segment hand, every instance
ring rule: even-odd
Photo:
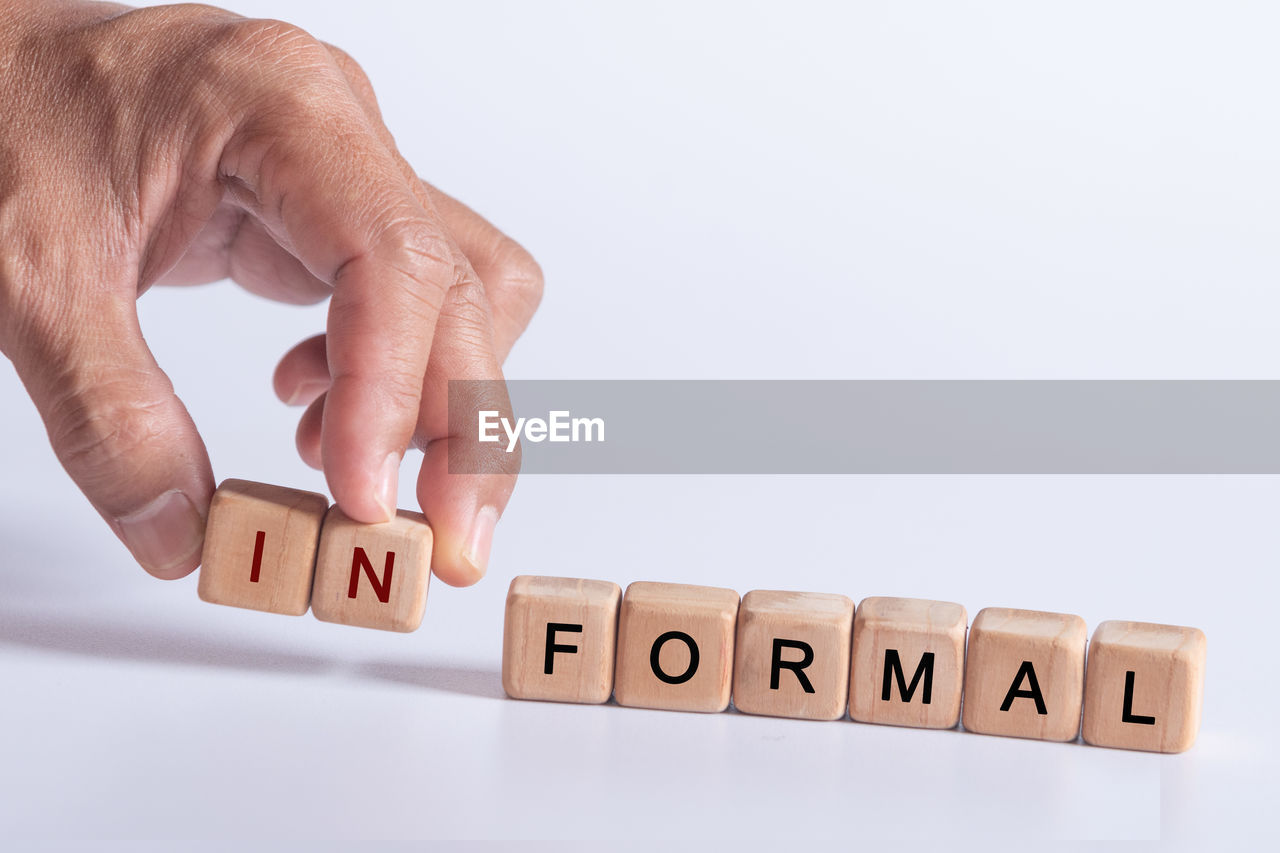
[[[518,461],[514,454],[485,476],[448,475],[447,382],[451,379],[502,379],[500,364],[536,309],[543,287],[540,270],[528,253],[462,204],[420,181],[400,155],[381,120],[369,81],[351,58],[285,23],[247,19],[210,7],[180,6],[134,10],[102,3],[0,1],[0,348],[12,361],[41,414],[60,462],[146,570],[163,579],[185,576],[198,565],[214,478],[206,450],[191,418],[143,341],[135,299],[152,284],[196,284],[230,277],[250,291],[284,302],[309,303],[331,297],[326,334],[304,341],[283,357],[275,375],[275,390],[285,402],[307,406],[298,429],[298,449],[306,462],[323,470],[336,501],[349,516],[364,522],[386,521],[395,510],[399,462],[411,442],[425,449],[417,496],[436,534],[432,570],[448,584],[473,584],[485,571],[493,529],[514,487]],[[504,392],[485,407],[509,408]]]

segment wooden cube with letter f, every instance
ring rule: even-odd
[[[608,702],[614,687],[615,645],[621,589],[613,582],[551,577],[517,576],[510,585],[506,605],[502,678],[504,691],[513,698],[585,703]]]
[[[323,621],[400,632],[411,632],[418,628],[422,620],[428,589],[432,548],[432,532],[422,514],[401,510],[392,521],[379,524],[363,524],[353,521],[336,506],[329,510],[322,527],[311,606],[314,616]]]

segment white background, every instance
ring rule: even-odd
[[[1271,835],[1276,771],[1275,603],[1280,483],[1274,478],[526,477],[500,526],[489,578],[468,591],[434,585],[423,629],[405,637],[201,604],[193,578],[166,584],[143,575],[62,473],[11,368],[0,369],[0,827],[17,836],[146,838],[319,837],[798,839],[995,839],[1018,845],[1058,839],[1262,840]],[[545,304],[506,368],[516,378],[1277,378],[1280,291],[1276,14],[1267,4],[933,4],[617,4],[244,2],[238,12],[289,19],[348,49],[369,71],[398,144],[423,175],[474,206],[534,251],[548,274]],[[1191,753],[1170,757],[948,732],[508,701],[498,680],[505,585],[518,573],[649,580],[919,597],[1050,610],[1201,626],[1210,638],[1203,730]],[[273,306],[224,284],[196,291],[147,293],[140,305],[145,332],[208,441],[217,474],[324,490],[293,452],[294,416],[269,391],[274,362],[291,344],[323,328],[323,310]]]

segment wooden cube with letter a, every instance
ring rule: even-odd
[[[392,521],[376,524],[363,524],[350,519],[335,505],[326,516],[322,530],[312,600],[312,612],[321,621],[400,632],[413,632],[421,624],[427,596],[433,537],[425,518],[419,513],[400,510]]]
[[[970,629],[964,692],[963,725],[966,730],[982,733],[1063,741],[1075,740],[1079,731],[1083,695],[1087,630],[1084,621],[1075,615],[988,607],[977,614]]]
[[[1205,634],[1193,628],[1125,621],[1109,621],[1098,624],[1089,647],[1082,732],[1085,741],[1093,745],[1174,753],[1184,751],[1192,746],[1199,730],[1206,650]]]
[[[513,698],[585,703],[607,702],[613,692],[617,625],[621,589],[617,584],[605,581],[520,575],[512,580],[506,601],[502,677],[504,691]]]
[[[198,584],[198,596],[209,602],[290,615],[301,615],[308,610],[320,531],[329,503],[325,495],[243,480],[227,479],[220,484],[212,498]]]
[[[733,682],[733,703],[738,710],[746,713],[820,720],[836,720],[844,715],[848,692],[850,642],[854,603],[844,595],[753,590],[743,597],[738,615]]]
[[[666,583],[634,582],[627,587],[620,613],[614,695],[619,705],[684,711],[717,712],[725,710],[730,702],[735,630],[739,604],[738,593],[729,589]]]
[[[963,691],[967,613],[960,604],[919,599],[872,597],[860,602],[853,627],[850,715],[856,721],[928,728],[953,728],[959,721]]]

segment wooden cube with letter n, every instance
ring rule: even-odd
[[[1082,735],[1092,745],[1175,753],[1185,751],[1195,742],[1200,722],[1206,650],[1205,634],[1194,628],[1125,621],[1109,621],[1098,624],[1089,647]]]
[[[959,721],[963,691],[967,613],[960,604],[919,599],[872,597],[860,602],[854,621],[849,715],[856,721],[928,728],[953,728]]]
[[[400,632],[411,632],[418,628],[422,620],[428,589],[433,536],[425,518],[419,513],[400,510],[393,520],[378,524],[355,523],[335,505],[326,516],[322,530],[312,600],[312,612],[321,621]]]
[[[211,501],[197,594],[208,602],[290,615],[304,615],[310,603],[313,575],[322,522],[330,502],[322,494],[229,478],[220,484]]]
[[[848,689],[850,635],[855,604],[844,595],[754,590],[744,595],[738,615],[732,697],[737,710],[747,713],[821,720],[837,720],[845,714]]]
[[[505,612],[502,680],[505,692],[513,698],[600,704],[609,700],[614,686],[615,646],[621,588],[615,583],[604,581],[518,575],[510,584]]]
[[[970,630],[964,692],[963,723],[966,730],[982,733],[1063,741],[1075,740],[1079,731],[1083,696],[1087,630],[1083,619],[1074,615],[1002,608],[987,608],[977,613]]]
[[[725,710],[730,702],[734,651],[734,637],[739,605],[738,593],[729,589],[666,583],[634,582],[627,587],[620,613],[614,696],[619,705],[684,711],[717,712]]]

